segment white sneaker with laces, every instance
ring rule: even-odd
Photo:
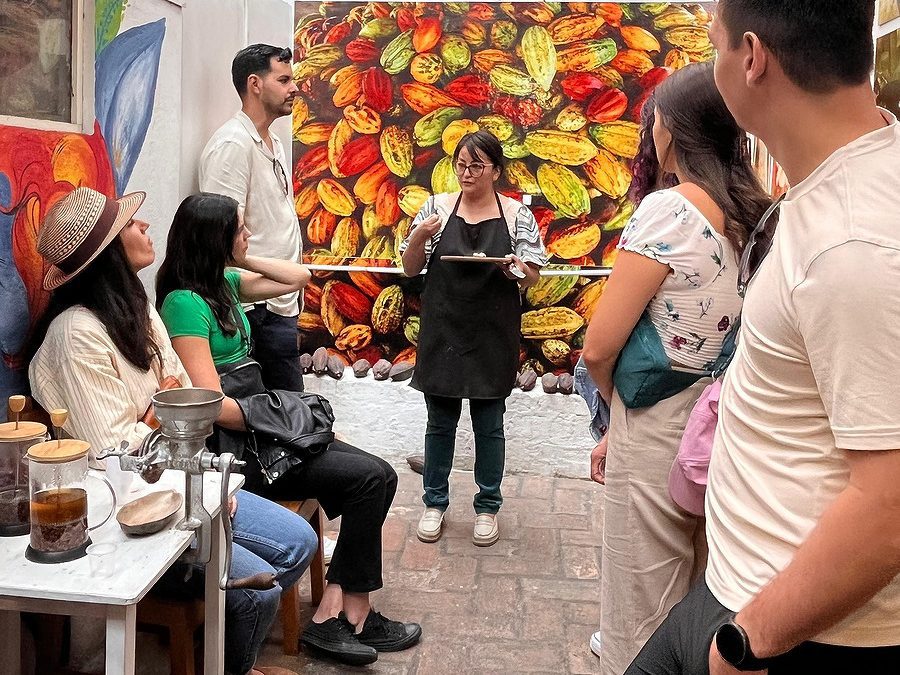
[[[590,642],[590,648],[593,654],[600,658],[601,653],[600,630],[591,635]]]
[[[323,541],[323,550],[324,564],[326,565],[330,564],[337,542],[336,538],[333,538],[326,535]]]
[[[485,547],[493,545],[499,538],[499,528],[497,518],[497,514],[483,513],[476,515],[475,524],[473,532],[473,543],[477,546]]]
[[[425,509],[417,528],[417,536],[419,540],[425,543],[433,543],[438,541],[442,534],[442,525],[444,516],[444,512],[437,508],[430,507]]]

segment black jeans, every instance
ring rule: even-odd
[[[297,316],[282,316],[270,311],[262,302],[247,312],[253,344],[252,356],[261,364],[263,380],[267,388],[294,391],[303,391],[302,371],[299,362]]]
[[[503,424],[505,409],[505,399],[470,399],[470,410],[475,438],[475,463],[474,472],[479,491],[474,498],[475,513],[497,513],[502,503],[501,485],[505,462],[505,440]],[[428,417],[425,441],[425,461],[423,473],[424,494],[423,499],[426,506],[446,510],[449,504],[449,476],[452,468],[457,427],[461,411],[462,399],[436,396],[425,394]]]
[[[311,457],[302,465],[265,487],[256,486],[262,496],[275,500],[317,499],[329,518],[342,517],[339,536],[326,577],[327,581],[340,585],[345,592],[365,593],[377,590],[383,586],[382,571],[382,528],[397,489],[397,474],[386,461],[341,441],[333,441],[326,451]]]
[[[723,623],[733,618],[734,613],[720,604],[708,589],[705,581],[701,581],[682,601],[673,608],[665,622],[658,628],[626,671],[625,675],[709,675],[708,660],[711,643],[716,629]],[[768,675],[895,675],[900,672],[900,647],[856,648],[805,642],[784,655],[774,659],[768,671]]]

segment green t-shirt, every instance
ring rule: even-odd
[[[240,330],[229,337],[223,332],[207,302],[195,292],[187,290],[175,290],[167,295],[161,307],[160,314],[171,338],[190,336],[209,339],[211,353],[216,366],[234,363],[247,356],[249,352],[249,347]],[[230,270],[225,272],[225,279],[235,303],[236,308],[245,332],[249,339],[250,327],[246,316],[239,302],[240,272]]]

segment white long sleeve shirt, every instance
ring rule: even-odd
[[[130,363],[116,347],[103,325],[91,311],[77,305],[61,313],[50,325],[45,340],[30,364],[29,377],[33,398],[47,411],[64,407],[70,412],[65,430],[71,437],[90,442],[90,464],[96,468],[104,468],[104,462],[95,459],[102,449],[119,445],[124,439],[132,449],[138,446],[152,430],[140,421],[150,405],[151,396],[157,392],[160,382],[169,375],[176,377],[183,386],[191,386],[190,380],[171,344],[164,325],[154,307],[149,308],[154,339],[160,350],[161,363],[155,360],[149,371],[142,371]]]

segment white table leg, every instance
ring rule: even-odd
[[[225,593],[219,589],[219,580],[224,567],[225,543],[220,513],[211,520],[211,557],[205,571],[205,605],[204,670],[205,675],[224,675],[224,615]]]
[[[106,675],[133,675],[135,671],[136,604],[122,606],[118,605],[111,605],[107,606],[106,629]]]
[[[11,675],[19,675],[21,671],[21,617],[19,611],[0,611],[0,648],[0,672]]]

